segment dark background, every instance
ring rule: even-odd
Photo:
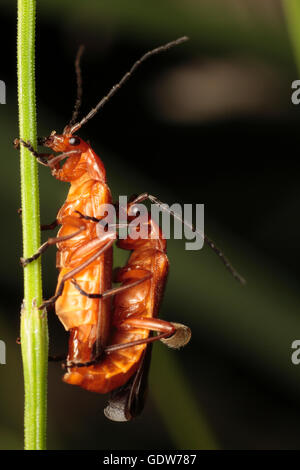
[[[151,449],[172,448],[275,449],[300,448],[298,425],[300,417],[300,368],[291,363],[291,343],[300,336],[299,252],[298,245],[300,230],[298,211],[300,197],[298,148],[300,115],[297,107],[291,104],[291,82],[298,77],[281,7],[279,1],[172,1],[44,1],[38,7],[37,32],[37,102],[39,135],[47,135],[54,129],[60,132],[71,117],[75,94],[74,59],[79,44],[85,44],[86,50],[83,60],[83,115],[93,106],[145,51],[182,35],[190,36],[189,42],[148,61],[124,87],[80,133],[92,146],[104,162],[113,196],[148,191],[168,203],[205,203],[205,231],[221,248],[248,281],[244,288],[232,278],[208,247],[198,252],[186,251],[181,241],[169,241],[170,275],[161,312],[163,318],[188,324],[193,332],[192,342],[181,352],[168,350],[160,344],[155,344],[150,379],[149,399],[143,415],[132,423],[110,423],[103,415],[106,398],[61,383],[62,372],[57,364],[49,364],[48,444],[50,449]],[[19,333],[19,313],[22,296],[22,271],[18,261],[21,254],[21,225],[17,212],[20,202],[18,154],[11,145],[18,133],[16,80],[16,5],[7,0],[1,4],[1,52],[0,77],[7,85],[7,104],[0,107],[1,153],[2,250],[0,280],[0,337],[7,345],[7,364],[0,366],[0,449],[22,449],[23,391],[21,355],[15,340]],[[43,223],[52,222],[67,193],[67,185],[53,179],[46,168],[40,168],[41,215]],[[66,352],[67,334],[53,313],[49,318],[50,353]],[[43,257],[44,298],[53,295],[56,281],[55,256],[53,249]],[[124,264],[124,255],[116,252],[115,265]]]

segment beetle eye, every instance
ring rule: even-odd
[[[69,140],[69,144],[73,146],[76,146],[80,144],[80,138],[76,137],[71,137]]]

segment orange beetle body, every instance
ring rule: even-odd
[[[58,152],[67,152],[75,149],[80,152],[70,156],[60,169],[58,162],[52,169],[52,173],[57,179],[70,182],[71,186],[66,201],[58,213],[57,218],[58,223],[62,225],[58,233],[59,237],[72,234],[83,222],[78,216],[77,211],[92,217],[100,217],[101,205],[112,202],[111,194],[106,182],[105,169],[100,159],[86,143],[77,137],[75,138],[70,135],[60,135],[53,134],[43,144]],[[66,280],[62,294],[56,301],[55,305],[56,313],[66,330],[70,330],[71,336],[77,344],[88,342],[92,347],[98,334],[96,327],[100,316],[101,320],[101,342],[104,347],[108,339],[110,320],[111,299],[90,299],[80,294],[71,281]],[[60,270],[58,281],[58,287],[62,278],[76,266],[80,264],[98,248],[105,244],[107,240],[99,240],[96,233],[96,226],[94,222],[84,221],[85,229],[75,237],[58,243],[57,266]],[[102,293],[111,288],[112,266],[112,248],[108,248],[100,257],[73,277],[88,290]],[[69,144],[70,139],[75,139],[80,143],[74,147]]]
[[[131,287],[115,296],[113,305],[111,333],[109,339],[109,344],[124,344],[139,340],[147,340],[151,329],[157,330],[157,324],[152,324],[151,319],[157,316],[168,271],[168,259],[166,253],[166,242],[163,238],[160,230],[154,222],[149,218],[149,231],[155,232],[156,238],[143,240],[124,239],[117,242],[119,247],[132,251],[126,266],[119,271],[117,280],[123,286],[127,285],[150,274],[151,276],[139,285]],[[100,393],[107,393],[125,384],[137,370],[143,358],[143,353],[148,344],[144,343],[108,353],[99,364],[80,368],[73,367],[64,377],[65,382],[78,385],[88,390]],[[69,344],[69,356],[72,361],[84,362],[89,360],[91,355],[91,349],[86,345],[83,358],[72,337]],[[173,331],[170,326],[170,335]]]

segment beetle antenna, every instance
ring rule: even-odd
[[[150,57],[157,54],[167,50],[184,42],[185,42],[189,39],[186,35],[182,37],[151,50],[144,54],[140,59],[135,62],[131,68],[121,79],[118,83],[113,86],[107,95],[103,97],[99,103],[79,122],[73,125],[70,129],[71,135],[79,129],[97,113],[124,84],[131,76],[140,65]]]
[[[85,48],[84,45],[80,45],[79,49],[78,49],[75,61],[75,69],[76,77],[77,89],[77,93],[76,100],[73,112],[72,117],[69,123],[66,127],[65,129],[70,129],[75,123],[78,117],[79,111],[82,101],[82,81],[81,62],[81,58]]]

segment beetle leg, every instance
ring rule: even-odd
[[[149,274],[138,280],[127,284],[128,285],[125,285],[113,288],[101,294],[93,293],[88,293],[82,289],[75,279],[72,279],[72,283],[81,294],[88,297],[88,298],[92,298],[97,299],[110,297],[120,293],[121,292],[136,286],[151,278],[153,275],[150,271]]]
[[[104,352],[109,353],[130,347],[154,342],[158,340],[172,336],[176,330],[175,326],[171,323],[160,319],[154,318],[127,318],[117,327],[121,329],[128,328],[141,328],[146,330],[159,332],[159,334],[145,339],[137,340],[131,342],[112,345],[106,347]]]
[[[74,149],[66,152],[64,152],[56,156],[54,156],[51,154],[50,154],[52,158],[48,159],[47,166],[49,166],[51,168],[53,167],[62,160],[72,155],[81,154],[81,151],[79,150]]]
[[[125,349],[134,346],[151,343],[155,341],[160,340],[169,336],[173,335],[176,329],[171,323],[162,320],[149,318],[149,319],[139,319],[138,323],[136,327],[139,328],[144,328],[150,330],[161,331],[161,333],[156,336],[151,337],[126,343],[112,345],[105,347],[103,352],[108,354],[121,349]],[[88,362],[84,362],[68,361],[65,365],[66,368],[79,367],[87,367],[92,365],[96,365],[102,359],[102,353],[100,357],[96,357]],[[122,326],[129,325],[127,326],[133,327],[134,321],[129,323],[126,319],[122,324]],[[148,321],[146,320],[150,320],[150,324]]]
[[[58,287],[55,295],[48,300],[43,302],[39,308],[40,309],[53,305],[56,301],[61,295],[63,291],[64,285],[67,280],[71,279],[80,272],[92,263],[109,248],[111,247],[115,240],[113,239],[104,245],[85,261],[75,268],[63,276],[60,283]]]
[[[45,224],[41,225],[41,229],[42,231],[47,230],[52,230],[56,228],[59,224],[58,220],[56,219],[50,224]]]
[[[78,215],[79,213],[80,218],[81,218],[87,221],[91,221],[97,223],[101,221],[102,220],[95,217],[88,216],[81,213],[81,212],[77,210],[75,211]]]
[[[50,224],[42,225],[40,227],[42,231],[47,230],[51,230],[55,228],[59,225],[59,223],[57,219]],[[22,208],[19,208],[17,211],[17,212],[21,219],[22,219]]]
[[[171,337],[175,334],[176,330],[172,323],[166,322],[166,327],[169,330],[155,336],[147,337],[149,338],[134,341],[126,343],[117,344],[108,346],[104,348],[104,353],[109,354],[120,350],[125,349],[136,346],[145,344],[149,344],[159,340],[163,340],[169,337]],[[101,356],[87,362],[82,363],[74,361],[68,361],[65,365],[66,368],[81,367],[86,367],[98,364],[102,357],[102,354]],[[185,328],[189,328],[183,325]]]
[[[45,166],[47,166],[51,168],[52,166],[58,163],[63,159],[71,155],[82,153],[78,150],[74,149],[56,156],[51,155],[53,154],[47,153],[40,153],[36,151],[30,141],[27,141],[27,142],[22,139],[15,139],[14,144],[15,148],[18,149],[20,145],[21,144],[30,151],[31,154],[36,158],[39,163]]]
[[[105,348],[105,352],[109,354],[110,353],[126,348],[142,344],[148,344],[160,340],[165,343],[168,347],[176,349],[183,347],[190,341],[191,335],[191,329],[182,324],[170,322],[155,318],[127,318],[120,326],[120,328],[140,328],[152,331],[160,332],[160,334],[143,339],[121,344],[110,345]]]
[[[46,153],[40,153],[36,151],[30,141],[27,141],[27,142],[22,139],[15,139],[14,142],[14,147],[19,150],[21,144],[30,151],[31,154],[36,158],[39,163],[45,166],[48,166],[48,162],[47,159],[52,154]]]
[[[194,232],[201,236],[206,244],[217,254],[225,266],[227,270],[231,273],[234,278],[244,285],[246,282],[244,278],[238,273],[225,256],[222,252],[210,238],[202,232],[198,231],[193,224],[186,221],[178,214],[170,209],[168,205],[162,202],[157,198],[149,193],[145,192],[136,197],[131,202],[131,204],[139,203],[148,199],[153,203],[159,206],[162,210],[167,212],[173,216],[176,219],[180,221]]]
[[[20,258],[21,265],[24,267],[26,266],[33,261],[37,259],[51,246],[56,244],[70,239],[76,236],[86,229],[86,226],[82,226],[78,230],[71,234],[59,237],[54,237],[50,238],[44,243],[40,247],[35,254],[28,258]]]
[[[109,354],[124,349],[140,345],[149,344],[154,342],[160,340],[170,347],[176,349],[185,346],[189,341],[191,337],[191,330],[186,326],[182,324],[170,322],[154,318],[131,318],[133,319],[128,319],[121,323],[121,327],[142,328],[147,330],[161,332],[155,336],[151,336],[147,338],[125,343],[111,345],[104,348],[104,353]],[[98,364],[102,357],[102,355],[90,361],[82,363],[69,361],[65,364],[65,368],[82,367],[86,367]]]
[[[103,223],[101,224],[108,227],[106,228],[117,228],[115,229],[121,228],[128,227],[129,224],[128,223],[124,223],[118,224],[120,223],[114,224],[109,224],[105,221],[102,220],[104,219],[99,219],[95,217],[89,216],[83,214],[79,211],[76,210],[75,212],[79,214],[80,218],[84,219],[84,220],[93,222],[98,223]],[[116,206],[116,204],[113,205]]]

